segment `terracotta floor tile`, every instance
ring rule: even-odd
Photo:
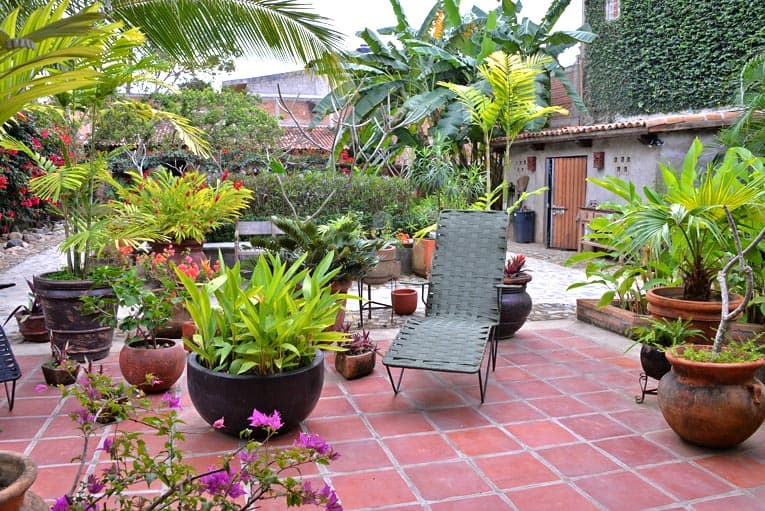
[[[47,417],[53,414],[54,409],[59,405],[59,397],[51,394],[49,398],[47,394],[45,396],[39,395],[35,397],[24,398],[16,397],[13,410],[9,411],[8,407],[4,406],[0,408],[0,422],[5,418],[20,417],[29,417],[36,416]],[[0,394],[4,395],[4,391],[0,391]]]
[[[596,449],[587,444],[576,444],[539,450],[536,452],[549,463],[554,466],[564,475],[568,477],[575,477],[587,475],[591,475],[621,469],[618,465],[605,456]]]
[[[207,453],[211,453],[234,450],[240,445],[240,440],[236,437],[226,435],[218,431],[211,430],[209,427],[193,427],[187,426],[183,428],[185,440],[178,443],[185,452],[197,455]],[[163,439],[163,437],[158,438]]]
[[[337,396],[335,397],[322,397],[319,401],[315,409],[311,412],[311,416],[316,417],[329,417],[336,416],[355,415],[356,413],[349,401],[343,396]]]
[[[352,396],[351,398],[361,412],[370,414],[374,413],[395,411],[400,410],[412,410],[413,406],[403,394],[395,394],[393,392],[384,395],[376,394],[370,394],[358,396]]]
[[[542,364],[538,364],[531,366],[525,366],[523,369],[533,376],[539,378],[558,378],[575,376],[577,374],[571,369],[562,364],[556,363],[544,363]]]
[[[340,453],[340,457],[336,460],[332,461],[327,469],[334,473],[338,473],[390,467],[393,463],[378,442],[374,440],[360,440],[362,441],[342,442],[336,443],[332,445],[336,452]]]
[[[480,428],[449,432],[447,437],[466,455],[471,456],[490,455],[505,452],[517,451],[521,449],[520,445],[512,439],[509,436],[504,430],[494,427],[488,427],[486,428]]]
[[[428,411],[426,415],[437,427],[443,431],[478,427],[485,426],[489,424],[486,418],[477,412],[474,408],[468,407],[460,407],[458,408],[453,408]]]
[[[524,399],[558,396],[562,395],[561,391],[554,386],[539,380],[529,380],[527,381],[522,381],[506,383],[504,385],[506,389]]]
[[[550,380],[562,393],[570,395],[575,394],[598,392],[604,391],[607,387],[597,382],[589,379],[575,372],[576,376],[556,378],[554,380]]]
[[[600,383],[607,385],[611,389],[637,393],[639,392],[639,386],[637,383],[637,376],[639,375],[639,371],[632,373],[619,370],[610,370],[597,373],[597,378]]]
[[[610,417],[621,423],[638,433],[644,433],[658,431],[668,431],[669,427],[662,415],[658,410],[650,409],[639,409],[610,413]]]
[[[318,434],[328,442],[332,443],[337,441],[363,439],[369,438],[371,434],[369,430],[359,417],[353,416],[354,417],[330,418],[319,418],[309,417],[304,423],[311,432]]]
[[[423,389],[404,390],[407,399],[412,403],[414,408],[418,408],[429,409],[446,407],[459,406],[467,404],[464,398],[459,394],[448,389],[441,385]]]
[[[68,440],[54,439],[39,439],[30,454],[33,460],[40,465],[71,464],[79,463],[79,457],[83,455],[83,451],[84,441],[80,438]],[[99,443],[96,441],[88,443],[88,450],[85,454],[86,461],[90,462],[94,454]]]
[[[592,345],[582,339],[574,336],[575,334],[564,329],[553,329],[545,329],[544,332],[540,332],[539,335],[546,339],[561,340],[565,339],[567,343],[561,343],[574,347],[581,345],[587,346]]]
[[[705,457],[710,454],[710,450],[690,444],[684,441],[673,431],[667,427],[667,429],[646,433],[642,436],[661,446],[678,456],[684,458]]]
[[[496,422],[502,424],[535,420],[544,418],[543,414],[523,401],[512,401],[514,402],[503,403],[494,405],[492,404],[487,404],[481,407],[482,412]]]
[[[533,406],[540,409],[549,416],[559,418],[589,413],[593,412],[592,407],[574,398],[566,396],[556,396],[529,400],[528,402]]]
[[[489,486],[466,462],[456,461],[455,462],[435,463],[407,467],[404,472],[410,478],[421,495],[427,500],[440,500],[456,496],[465,496],[484,493],[489,490]]]
[[[613,412],[628,409],[634,409],[635,405],[634,398],[631,394],[612,391],[602,391],[582,394],[577,397],[592,406],[604,411]]]
[[[633,432],[629,429],[605,415],[599,414],[593,414],[560,419],[560,423],[585,439],[589,440],[593,440],[633,434]]]
[[[605,371],[611,370],[610,364],[599,359],[595,359],[585,356],[586,357],[579,360],[572,359],[564,362],[565,365],[578,374],[589,375],[597,375]]]
[[[410,435],[385,439],[384,444],[393,454],[399,464],[406,465],[454,459],[458,457],[457,453],[440,434]]]
[[[529,453],[516,453],[480,458],[475,460],[476,466],[501,490],[508,490],[513,488],[556,481],[558,477],[553,471]]]
[[[12,440],[33,439],[48,418],[42,417],[21,417],[4,418],[0,418],[0,439],[5,440]]]
[[[522,442],[532,448],[576,442],[577,438],[560,426],[552,422],[544,421],[537,421],[528,423],[516,424],[511,424],[504,426],[508,431]]]
[[[508,492],[507,495],[512,501],[519,511],[595,511],[601,509],[587,498],[566,484],[554,484],[528,489],[524,489]]]
[[[49,467],[38,468],[38,476],[30,489],[35,493],[44,499],[56,499],[70,491],[77,471],[74,465]]]
[[[451,500],[447,502],[433,503],[430,507],[431,511],[458,511],[477,510],[494,511],[509,510],[513,509],[511,505],[504,501],[498,495],[488,495],[455,500]]]
[[[331,478],[331,485],[335,490],[342,502],[344,509],[349,510],[366,508],[372,506],[382,506],[417,502],[416,498],[402,477],[394,470],[377,470],[344,475],[336,475]]]
[[[608,439],[595,442],[594,445],[618,459],[627,466],[634,468],[650,464],[667,462],[674,459],[673,454],[640,436],[625,437]]]
[[[716,474],[740,488],[750,488],[765,485],[765,464],[760,463],[744,455],[733,453],[731,454],[719,455],[697,460],[698,465]]]
[[[575,484],[606,509],[624,511],[639,511],[650,508],[671,504],[672,499],[651,485],[646,483],[635,475],[627,472],[621,472],[612,474],[599,475],[576,480]]]
[[[652,480],[657,486],[678,497],[682,500],[691,500],[726,493],[735,489],[732,485],[724,483],[709,473],[689,463],[681,462],[679,463],[670,463],[638,470],[641,475]]]
[[[548,362],[547,358],[541,354],[532,352],[526,352],[524,353],[516,353],[511,355],[507,357],[509,361],[517,365],[524,366],[535,364],[544,364]]]
[[[404,435],[408,434],[430,432],[434,431],[434,427],[419,412],[409,412],[371,415],[366,417],[374,430],[382,437]]]
[[[489,376],[496,381],[505,383],[508,382],[523,381],[533,379],[534,377],[522,368],[511,366],[505,367],[497,367],[495,371]]]
[[[346,390],[346,392],[351,393],[355,395],[393,393],[392,387],[386,373],[383,371],[361,378],[353,380],[346,380],[342,379],[339,385]],[[405,374],[404,379],[409,375]]]
[[[740,494],[738,495],[728,496],[702,502],[696,503],[693,506],[694,511],[717,511],[724,510],[747,511],[762,511],[763,507],[763,503],[761,499],[754,498],[750,495]]]

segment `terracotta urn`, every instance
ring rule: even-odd
[[[40,497],[29,491],[37,476],[37,467],[30,457],[11,451],[0,451],[0,511],[43,511],[49,508]]]
[[[746,440],[758,429],[765,419],[765,403],[762,383],[755,378],[755,372],[765,364],[763,359],[752,362],[734,363],[701,362],[688,360],[674,355],[669,350],[665,355],[673,368],[660,380],[658,387],[658,402],[662,413],[669,426],[685,441],[705,447],[720,448],[732,447]],[[685,348],[679,347],[680,355]],[[712,347],[703,346],[706,350]]]
[[[151,393],[162,392],[173,386],[182,374],[186,364],[186,354],[181,341],[170,339],[157,339],[157,345],[155,349],[150,340],[143,340],[125,344],[120,352],[119,359],[120,369],[126,381],[141,388],[144,392]],[[146,378],[146,374],[150,374],[156,379],[156,383],[148,384]]]
[[[417,290],[409,288],[400,288],[391,290],[391,301],[392,307],[395,313],[401,315],[410,315],[416,312],[418,296]]]

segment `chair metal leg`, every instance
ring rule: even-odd
[[[401,368],[397,383],[394,382],[394,379],[389,366],[386,366],[386,368],[389,378],[391,384],[395,395],[399,393],[402,377],[403,379],[404,368]]]
[[[15,398],[16,382],[18,380],[12,380],[12,388],[9,394],[8,387],[8,382],[3,382],[4,384],[6,396],[9,404],[9,412],[13,410]]]

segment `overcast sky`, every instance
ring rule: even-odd
[[[333,21],[334,28],[346,35],[346,49],[356,49],[363,41],[354,35],[367,27],[375,30],[395,24],[395,18],[389,0],[307,0],[305,4],[313,6],[313,10]],[[225,79],[243,78],[271,74],[300,69],[300,66],[277,62],[243,59],[238,61],[236,71],[221,78]],[[419,27],[433,4],[434,0],[400,0],[410,25]],[[582,25],[582,0],[573,0],[555,28],[559,30],[573,30]],[[552,0],[526,0],[523,4],[523,15],[537,22],[542,18]],[[462,0],[460,9],[461,13],[467,12],[475,5],[487,11],[496,8],[499,4],[499,0]],[[564,55],[561,59],[563,66],[573,62],[576,51],[569,55]]]

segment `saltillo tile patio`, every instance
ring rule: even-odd
[[[644,404],[635,404],[640,366],[635,353],[624,353],[627,340],[573,320],[528,323],[513,339],[501,342],[496,372],[491,375],[486,404],[480,405],[475,376],[410,371],[405,374],[402,394],[394,396],[380,361],[372,376],[347,382],[335,373],[329,355],[322,399],[303,427],[324,436],[342,456],[328,467],[309,467],[304,477],[325,479],[335,487],[346,510],[584,510],[765,509],[765,434],[762,429],[738,448],[719,452],[685,444],[669,430],[659,411],[655,396],[648,396]],[[66,414],[74,404],[59,401],[55,389],[37,394],[33,388],[42,381],[38,367],[43,356],[17,354],[24,374],[18,385],[16,406],[11,414],[5,404],[0,411],[0,449],[27,453],[39,464],[39,474],[33,490],[50,502],[69,488],[76,468],[70,461],[80,450],[77,433]],[[203,470],[221,454],[239,442],[212,430],[198,417],[185,393],[183,378],[175,390],[181,394],[187,434],[183,447],[187,459]],[[119,375],[115,352],[102,362],[107,373]],[[391,340],[395,330],[373,331],[375,340]],[[88,452],[89,463],[104,462],[104,452]],[[263,510],[284,509],[284,503],[266,503]],[[294,431],[278,441],[290,443],[296,436]]]

